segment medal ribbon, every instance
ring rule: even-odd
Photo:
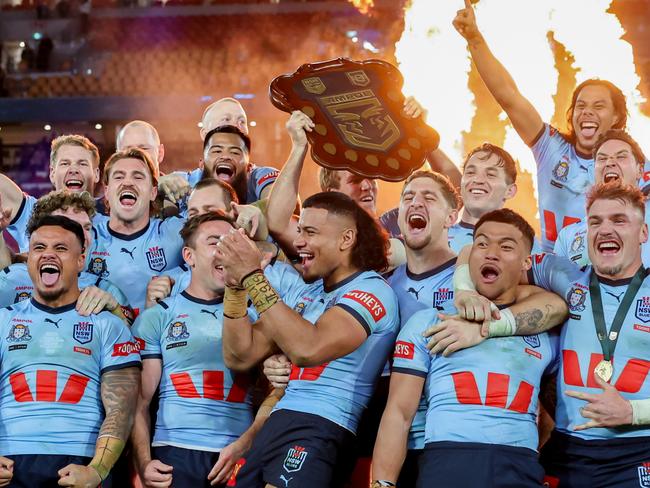
[[[626,291],[624,296],[616,312],[609,334],[606,328],[599,282],[594,269],[591,270],[589,287],[591,295],[592,312],[598,339],[601,346],[605,361],[610,361],[614,353],[621,328],[625,317],[634,299],[644,280],[647,273],[645,268],[641,266],[634,276]]]

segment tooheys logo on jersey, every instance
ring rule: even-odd
[[[143,342],[141,339],[137,339],[133,342],[127,341],[127,342],[115,344],[112,356],[117,357],[119,356],[124,357],[128,356],[132,354],[138,354],[143,347]]]
[[[360,290],[352,290],[345,294],[342,298],[348,298],[357,302],[367,309],[372,316],[375,322],[377,322],[383,318],[386,314],[385,306],[382,303],[374,294]]]
[[[149,267],[154,271],[161,272],[166,268],[167,264],[164,250],[158,246],[154,246],[156,247],[152,247],[145,253],[146,255]]]
[[[414,355],[414,344],[409,342],[401,341],[397,341],[395,345],[394,354],[394,358],[413,359]]]

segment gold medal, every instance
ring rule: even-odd
[[[594,371],[600,378],[606,382],[609,382],[612,377],[613,373],[613,366],[611,361],[605,360],[601,360],[595,367]]]

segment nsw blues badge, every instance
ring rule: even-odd
[[[288,473],[295,472],[299,471],[302,467],[305,460],[308,454],[304,447],[296,445],[288,450],[287,455],[283,463],[283,467]]]
[[[93,324],[90,322],[80,322],[73,325],[73,338],[81,344],[86,344],[91,342],[93,337]]]
[[[163,249],[157,246],[148,249],[146,255],[149,267],[154,271],[159,272],[163,271],[167,265],[165,254]]]

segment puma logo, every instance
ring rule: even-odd
[[[293,478],[294,477],[288,478],[290,479],[285,478],[285,476],[284,475],[280,475],[280,479],[285,482],[285,488],[287,488],[289,483]]]
[[[200,313],[206,313],[211,315],[217,320],[216,310],[215,312],[204,309],[201,309]]]
[[[120,251],[122,253],[129,254],[133,261],[134,259],[133,252],[135,251],[137,247],[135,247],[130,251],[127,249],[123,247],[122,247]]]
[[[47,317],[44,321],[45,323],[49,323],[54,324],[56,328],[59,328],[59,323],[63,320],[61,319],[57,320],[59,321],[54,321],[48,318]]]
[[[615,298],[619,304],[622,296],[623,296],[624,292],[622,292],[618,295],[615,294],[608,291],[605,292],[605,293]]]
[[[409,293],[411,293],[415,295],[416,300],[419,300],[419,292],[425,287],[423,286],[416,290],[412,287],[409,287],[407,291]]]

